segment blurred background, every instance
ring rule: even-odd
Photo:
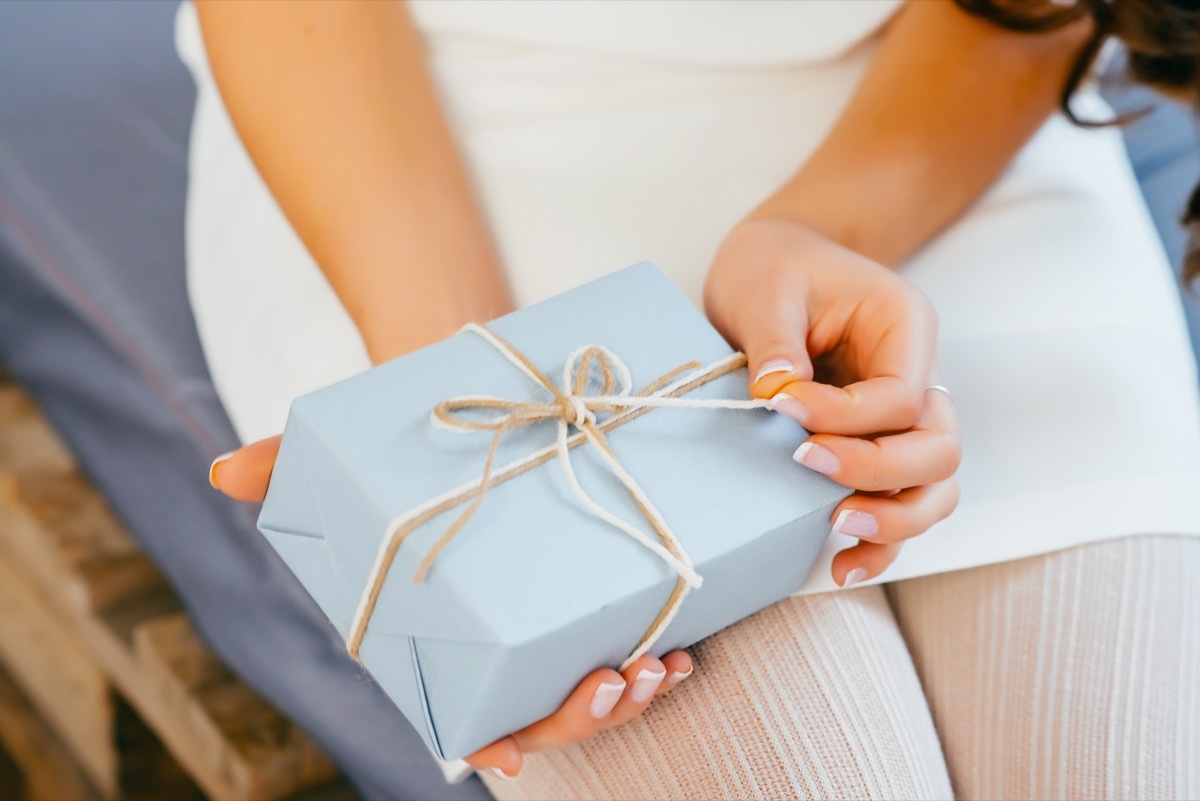
[[[399,713],[347,658],[323,616],[254,530],[254,511],[221,499],[204,481],[211,457],[236,445],[207,375],[184,292],[183,230],[188,134],[195,90],[172,45],[175,1],[30,2],[0,3],[0,799],[182,798],[487,798],[477,779],[449,786]],[[1172,264],[1180,264],[1186,241],[1178,219],[1200,171],[1195,123],[1188,112],[1125,85],[1119,56],[1105,69],[1104,91],[1118,110],[1154,109],[1125,130],[1128,150]],[[1200,325],[1198,299],[1181,293],[1196,343]]]

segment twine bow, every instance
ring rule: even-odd
[[[439,403],[430,415],[433,425],[455,432],[492,431],[493,436],[481,476],[406,511],[389,523],[346,640],[348,651],[356,659],[380,593],[398,549],[406,537],[429,520],[464,503],[470,502],[423,558],[413,580],[420,583],[438,557],[479,508],[489,489],[557,457],[572,490],[587,509],[658,556],[678,575],[673,592],[623,666],[622,670],[651,648],[674,617],[689,589],[701,587],[702,579],[668,525],[633,477],[624,469],[604,435],[655,408],[761,409],[771,407],[768,400],[685,399],[682,395],[746,365],[746,357],[739,352],[704,367],[691,361],[659,377],[637,394],[632,394],[633,381],[626,364],[608,349],[594,344],[574,350],[564,365],[561,389],[548,379],[520,351],[483,326],[468,324],[463,329],[481,337],[552,397],[546,401],[517,401],[487,396],[458,397]],[[586,442],[593,445],[601,460],[625,488],[652,530],[654,538],[601,506],[587,494],[577,479],[568,451]],[[496,469],[494,462],[498,449],[507,431],[547,421],[557,422],[556,443]],[[598,368],[602,384],[600,395],[587,395],[593,368]],[[457,413],[466,410],[488,410],[495,413],[482,419],[465,417]],[[600,421],[601,412],[610,415]]]

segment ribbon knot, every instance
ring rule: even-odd
[[[624,362],[604,346],[589,345],[572,352],[564,364],[561,388],[549,380],[521,352],[483,326],[469,324],[462,330],[477,334],[553,398],[548,401],[517,401],[489,396],[458,397],[439,403],[430,414],[433,425],[454,432],[492,431],[493,437],[480,478],[437,496],[395,518],[387,528],[348,636],[347,649],[355,659],[394,557],[405,537],[433,518],[467,501],[471,501],[424,557],[413,580],[420,583],[443,550],[474,515],[489,489],[557,457],[572,492],[588,510],[656,555],[678,575],[673,592],[633,652],[621,666],[622,670],[652,647],[674,617],[689,589],[701,587],[702,580],[674,533],[631,474],[627,472],[603,435],[655,408],[769,409],[769,400],[688,399],[677,397],[745,366],[745,354],[737,353],[704,367],[693,361],[673,369],[634,395],[632,376]],[[622,484],[653,532],[652,536],[598,504],[579,483],[570,459],[571,448],[590,443],[610,472]],[[494,460],[505,435],[512,429],[554,420],[558,429],[555,444],[496,469]]]
[[[595,415],[587,407],[583,399],[573,395],[565,397],[558,403],[564,418],[569,423],[579,428],[596,421]]]
[[[433,411],[432,420],[435,425],[449,430],[460,431],[498,430],[504,427],[519,427],[553,419],[560,419],[581,430],[597,422],[597,412],[615,412],[625,408],[621,400],[629,397],[633,388],[631,374],[623,361],[608,349],[597,345],[591,345],[578,349],[569,356],[564,366],[561,388],[553,384],[507,343],[482,327],[468,326],[463,330],[487,332],[481,336],[496,338],[494,345],[526,374],[554,397],[550,402],[515,401],[487,396],[460,397],[440,403]],[[500,412],[491,418],[475,419],[459,414],[465,411],[493,411]],[[669,379],[682,370],[699,367],[699,363],[689,363],[667,375]],[[592,388],[599,390],[594,394],[588,394]]]

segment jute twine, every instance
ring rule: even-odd
[[[745,355],[738,352],[704,367],[693,361],[667,372],[634,395],[629,368],[608,349],[595,344],[576,349],[565,362],[561,389],[548,379],[519,350],[482,325],[469,324],[462,329],[480,336],[552,397],[544,402],[511,400],[487,396],[458,397],[439,403],[430,415],[433,425],[455,432],[494,432],[481,476],[404,512],[389,523],[347,637],[347,649],[356,660],[380,593],[400,545],[414,531],[433,518],[465,503],[470,502],[423,558],[413,580],[420,583],[444,549],[475,514],[490,489],[552,460],[556,455],[573,492],[586,508],[660,557],[678,575],[672,593],[621,669],[649,651],[675,616],[689,590],[703,583],[686,551],[640,486],[621,464],[604,434],[656,408],[754,409],[771,408],[768,400],[689,399],[678,397],[747,365]],[[579,484],[568,451],[586,442],[594,446],[603,463],[622,484],[654,533],[653,537],[599,505]],[[557,424],[557,443],[498,468],[493,464],[500,445],[508,431],[552,420]],[[592,370],[598,368],[602,384],[600,394],[586,395]],[[493,412],[489,418],[467,418],[458,413],[468,410]],[[600,421],[597,413],[610,415]]]

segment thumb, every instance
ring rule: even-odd
[[[804,305],[799,298],[779,296],[772,299],[768,307],[748,316],[736,334],[737,343],[748,356],[751,395],[760,398],[772,398],[787,384],[799,381],[811,381],[814,373],[806,345],[808,321]]]
[[[479,771],[485,771],[496,777],[506,781],[511,781],[517,777],[523,764],[523,754],[514,736],[507,736],[465,758],[467,764]]]
[[[230,453],[217,457],[210,467],[209,478],[211,485],[233,499],[246,502],[261,502],[265,497],[280,446],[281,434],[253,443]]]

